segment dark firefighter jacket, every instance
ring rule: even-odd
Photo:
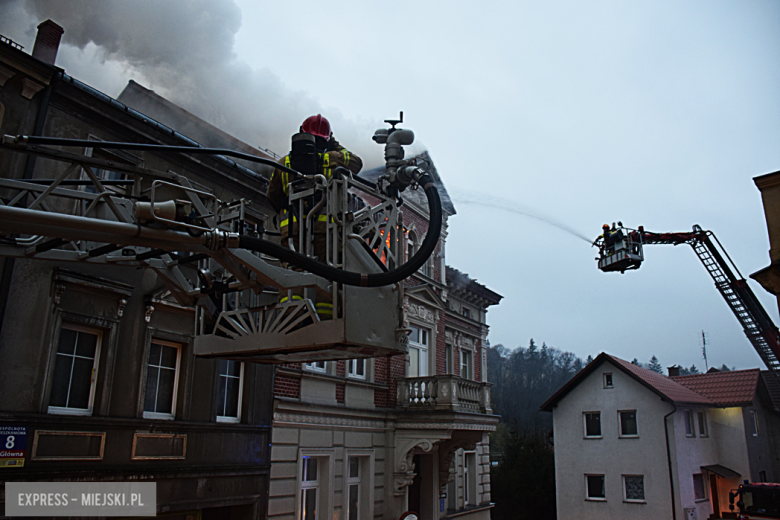
[[[276,168],[272,175],[267,192],[268,199],[279,215],[279,227],[283,239],[287,238],[288,234],[289,217],[287,213],[288,194],[289,183],[301,177]],[[321,173],[329,180],[333,172],[337,167],[342,166],[350,170],[353,174],[357,174],[362,168],[362,160],[356,155],[347,150],[332,137],[328,145],[329,150],[321,155]],[[316,233],[325,233],[326,218],[323,214],[318,216],[312,231]],[[289,155],[279,160],[279,164],[290,167]],[[297,231],[297,221],[293,229]]]

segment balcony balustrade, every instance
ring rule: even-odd
[[[397,382],[399,407],[411,411],[449,410],[450,411],[492,414],[489,391],[490,383],[483,383],[469,380],[453,375],[434,375],[431,376],[398,378]]]

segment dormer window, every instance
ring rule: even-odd
[[[604,389],[609,388],[614,388],[613,381],[613,377],[612,373],[603,373]]]

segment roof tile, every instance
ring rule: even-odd
[[[711,400],[719,406],[743,406],[751,404],[755,397],[760,370],[756,369],[716,372],[684,376],[675,376],[670,379]]]
[[[607,355],[611,360],[632,374],[646,384],[662,394],[675,403],[687,403],[694,404],[711,405],[715,404],[710,398],[695,391],[666,376],[638,366],[614,356]]]

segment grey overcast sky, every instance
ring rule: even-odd
[[[576,234],[594,239],[603,223],[617,221],[655,231],[687,231],[696,223],[715,232],[745,277],[769,264],[767,231],[759,192],[751,178],[780,169],[780,3],[775,0],[529,1],[483,2],[442,1],[344,2],[225,0],[152,1],[0,1],[0,33],[32,49],[36,24],[50,17],[66,29],[57,63],[70,74],[115,97],[131,78],[247,141],[285,154],[288,138],[308,114],[320,112],[331,120],[337,137],[375,166],[381,163],[381,148],[370,141],[372,131],[403,109],[405,122],[432,156],[459,212],[450,222],[446,261],[505,297],[489,314],[490,342],[511,347],[527,345],[530,338],[584,357],[606,351],[625,359],[658,357],[662,364],[703,365],[700,332],[706,331],[710,364],[750,368],[762,364],[690,246],[648,246],[644,267],[624,275],[600,273],[595,264],[596,250]],[[775,299],[751,281],[751,285],[777,324],[778,314]],[[575,231],[573,235],[543,222],[547,218]]]

